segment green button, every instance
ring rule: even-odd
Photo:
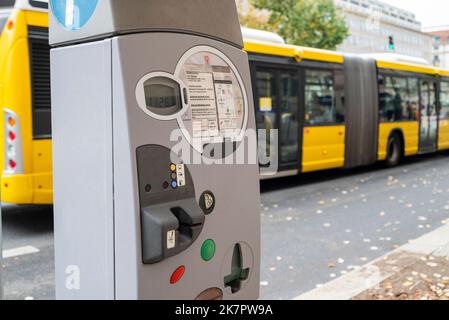
[[[212,240],[206,240],[203,244],[201,250],[201,255],[202,259],[206,261],[210,261],[214,256],[216,251],[216,246],[214,241]]]

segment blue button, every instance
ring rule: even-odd
[[[90,19],[93,15],[98,4],[98,0],[50,0],[51,9],[54,16],[59,23],[65,28],[69,30],[74,31],[80,29],[85,26]]]
[[[172,181],[172,188],[175,189],[177,188],[177,182],[176,181]]]

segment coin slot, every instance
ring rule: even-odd
[[[249,277],[250,272],[250,268],[243,269],[243,261],[242,250],[240,244],[236,244],[234,247],[231,265],[231,273],[224,278],[224,282],[225,288],[231,288],[232,294],[238,293],[242,288],[243,282],[247,281]]]

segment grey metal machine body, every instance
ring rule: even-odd
[[[131,2],[119,0],[100,0],[89,22],[82,29],[69,31],[51,14],[50,23],[53,134],[56,290],[57,299],[257,299],[259,295],[260,271],[260,216],[259,172],[257,161],[243,164],[191,163],[174,153],[179,141],[170,138],[179,131],[191,154],[205,160],[204,152],[208,145],[224,145],[230,141],[235,146],[228,158],[245,146],[243,135],[255,127],[255,121],[248,58],[242,47],[242,40],[234,1],[212,0],[136,0]],[[208,142],[197,147],[194,141],[202,139]]]

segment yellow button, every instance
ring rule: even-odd
[[[175,164],[171,164],[170,169],[171,171],[175,172],[176,170],[176,165]]]

